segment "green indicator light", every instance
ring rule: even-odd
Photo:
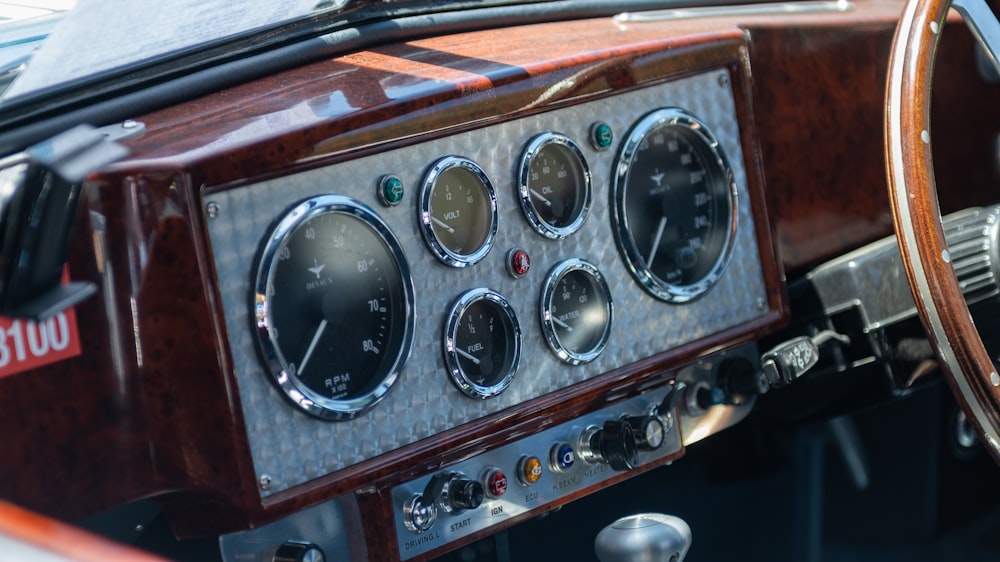
[[[399,204],[403,198],[405,191],[402,181],[397,177],[393,175],[387,175],[382,178],[380,182],[379,198],[382,203],[387,206],[393,206]]]
[[[605,150],[609,148],[613,141],[613,132],[610,126],[602,122],[593,123],[591,130],[591,141],[594,148],[598,150]]]

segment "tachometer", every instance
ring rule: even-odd
[[[460,268],[472,265],[484,258],[491,248],[498,228],[498,215],[495,191],[487,175],[475,162],[462,157],[450,156],[437,161],[427,174],[422,185],[420,197],[419,218],[424,238],[434,255],[445,264]]]
[[[513,379],[519,363],[521,344],[521,330],[514,310],[502,295],[490,289],[481,288],[467,291],[454,304],[445,325],[444,348],[445,361],[453,382],[465,393],[471,397],[483,399],[498,395],[509,386]]]
[[[715,137],[704,124],[683,110],[668,108],[655,111],[640,120],[632,129],[623,144],[616,163],[613,190],[613,216],[616,239],[631,273],[648,292],[662,300],[674,303],[687,302],[705,293],[721,276],[728,264],[737,223],[737,188],[724,152]]]
[[[294,404],[314,416],[337,421],[358,416],[384,398],[397,380],[410,348],[414,326],[412,281],[401,248],[384,222],[367,207],[347,197],[329,195],[311,198],[295,206],[280,220],[265,241],[257,267],[253,308],[257,342],[274,382]]]

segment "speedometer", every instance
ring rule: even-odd
[[[655,111],[640,120],[632,129],[623,144],[617,160],[613,189],[615,231],[616,239],[630,271],[639,283],[656,298],[673,303],[687,302],[707,292],[723,273],[731,256],[737,221],[737,189],[730,166],[717,139],[703,123],[683,110],[668,108]]]
[[[400,246],[384,222],[369,208],[347,197],[329,195],[311,198],[295,206],[276,225],[264,243],[257,268],[253,306],[258,345],[273,380],[291,401],[307,412],[321,418],[337,420],[358,416],[384,398],[396,381],[409,350],[414,328],[412,281]]]

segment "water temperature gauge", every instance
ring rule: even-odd
[[[453,381],[467,396],[483,399],[498,395],[506,389],[514,378],[520,358],[521,341],[521,330],[514,311],[504,297],[491,289],[479,288],[464,293],[454,304],[446,324],[444,342],[445,361]]]
[[[559,358],[569,364],[576,365],[592,361],[599,356],[610,338],[613,310],[611,294],[605,279],[594,265],[581,259],[569,259],[556,265],[549,274],[543,289],[540,308],[542,329],[548,344]]]

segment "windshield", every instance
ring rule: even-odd
[[[10,57],[8,65],[17,64],[19,70],[5,86],[0,104],[56,86],[78,82],[151,60],[177,54],[251,32],[265,29],[307,16],[315,9],[332,4],[315,0],[283,0],[267,2],[231,2],[227,0],[159,0],[156,4],[129,0],[27,0],[19,4],[0,4],[0,47],[20,47],[16,56]]]

